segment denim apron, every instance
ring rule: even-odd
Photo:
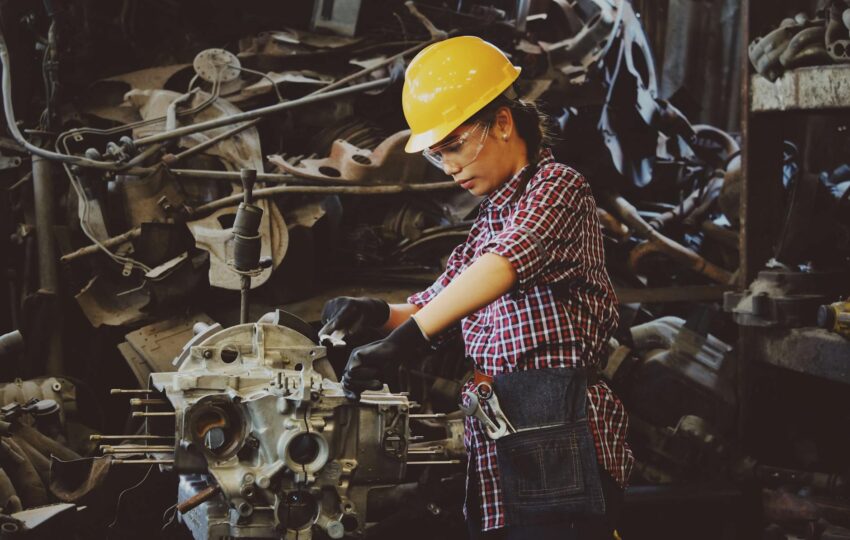
[[[601,515],[605,513],[605,504],[597,461],[594,441],[588,425],[586,409],[587,375],[583,368],[543,368],[495,375],[494,388],[502,409],[516,431],[496,440],[497,458],[506,514],[506,522],[509,526],[564,522],[578,515]]]

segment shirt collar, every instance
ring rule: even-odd
[[[491,205],[496,208],[501,208],[513,200],[517,194],[519,190],[524,189],[527,185],[523,180],[524,176],[528,173],[532,165],[527,165],[491,194],[489,194],[485,200],[485,206]],[[550,148],[543,148],[540,153],[540,158],[536,165],[537,170],[550,163],[555,162]]]

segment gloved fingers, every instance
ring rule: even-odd
[[[346,370],[344,377],[347,376],[352,380],[367,380],[380,378],[382,370],[376,367],[364,366],[360,366],[352,369]]]
[[[338,297],[328,300],[323,307],[321,317],[321,323],[326,324],[332,319],[336,317],[341,311],[345,305],[349,303],[348,297]]]
[[[361,393],[366,390],[379,390],[383,388],[383,383],[377,379],[371,379],[365,380],[348,378],[344,376],[342,381],[343,389],[347,397],[354,399],[359,399]]]
[[[323,311],[322,318],[323,326],[319,332],[319,336],[329,336],[337,332],[342,334],[341,338],[344,340],[361,332],[363,328],[363,315],[357,305],[350,302],[336,302],[331,306],[328,305],[337,300],[346,300],[342,298],[340,299],[335,299],[327,303]]]

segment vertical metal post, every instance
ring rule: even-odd
[[[251,277],[246,275],[241,275],[241,291],[240,314],[240,323],[244,324],[248,322],[249,303],[248,300],[251,281]]]
[[[36,155],[32,155],[33,184],[39,275],[39,289],[41,293],[53,295],[58,292],[58,282],[57,261],[54,234],[55,195],[51,172],[52,165],[50,161]]]
[[[45,296],[51,328],[48,345],[45,370],[48,375],[57,375],[63,373],[61,318],[59,312],[57,255],[54,234],[55,218],[55,193],[52,172],[53,165],[50,161],[36,155],[32,155],[33,186],[39,278],[39,294]]]

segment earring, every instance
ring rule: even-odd
[[[502,135],[502,139],[505,140],[507,140],[508,136],[506,133],[503,133]]]

